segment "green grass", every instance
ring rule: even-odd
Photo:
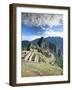
[[[62,73],[62,69],[56,65],[52,65],[47,63],[34,63],[32,62],[28,63],[30,62],[25,63],[27,62],[24,63],[23,61],[22,66],[22,72],[21,73],[22,77],[35,76],[42,76],[55,75],[61,75]]]

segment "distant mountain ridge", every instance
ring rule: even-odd
[[[30,42],[26,40],[25,40],[23,41],[22,42],[22,49],[25,48],[27,48]]]
[[[31,41],[27,41],[27,40],[22,41],[22,50],[24,47],[24,49],[28,47],[29,43],[34,44],[32,45],[37,45],[42,48],[45,49],[49,49],[59,55],[59,56],[63,54],[63,38],[59,37],[45,37],[47,38],[42,37],[41,38],[37,38],[37,39]]]
[[[34,40],[30,41],[26,40],[22,41],[22,47],[27,47],[30,42],[35,45],[38,44],[39,40],[42,39],[41,44],[43,44],[43,42],[47,44],[48,46],[49,44],[50,43],[55,44],[57,46],[61,46],[62,49],[63,47],[63,38],[59,37],[45,37],[47,38],[42,37],[40,38],[38,38]]]

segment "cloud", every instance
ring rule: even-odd
[[[35,26],[41,26],[42,28],[47,25],[47,26],[51,28],[52,27],[55,25],[59,25],[63,24],[63,15],[61,14],[47,14],[33,13],[22,13],[22,23],[25,24]]]
[[[61,14],[46,14],[42,13],[44,14],[38,13],[22,13],[22,24],[27,25],[38,27],[42,28],[41,29],[40,31],[40,29],[36,32],[39,33],[35,35],[25,36],[26,35],[22,36],[22,40],[29,40],[29,41],[33,40],[37,38],[44,37],[63,37],[63,31],[61,31],[60,32],[60,27],[58,27],[63,25],[63,15]],[[61,27],[62,30],[64,28],[62,27]]]
[[[26,35],[22,36],[22,40],[26,40],[30,41],[34,40],[38,38],[45,37],[43,38],[50,37],[63,37],[63,32],[55,32],[51,30],[47,31],[49,30],[45,31],[43,34],[39,35],[35,35],[25,36]]]
[[[63,32],[55,32],[51,30],[48,31],[48,30],[44,32],[44,36],[53,37],[63,37]]]

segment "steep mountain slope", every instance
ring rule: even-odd
[[[29,43],[33,43],[32,44],[37,46],[37,45],[42,48],[47,50],[48,49],[52,50],[52,52],[55,52],[58,56],[62,56],[63,54],[63,38],[57,37],[49,37],[45,38],[41,37],[42,38],[39,38],[29,42],[30,41],[22,41],[22,48],[27,48],[29,44]]]
[[[43,37],[36,39],[32,41],[22,41],[22,52],[23,50],[33,52],[27,59],[29,60],[30,57],[30,61],[36,61],[37,59],[37,62],[46,62],[46,57],[47,58],[49,62],[49,59],[51,56],[52,55],[55,57],[54,62],[59,66],[62,68],[63,68],[63,38],[57,37],[48,37],[46,38]],[[44,56],[45,58],[43,58]],[[52,62],[52,59],[51,60]]]

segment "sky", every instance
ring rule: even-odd
[[[63,15],[61,14],[55,14],[41,13],[22,13],[21,18],[21,28],[22,40],[26,40],[31,41],[37,38],[44,37],[58,37],[56,36],[60,37],[63,37]]]

